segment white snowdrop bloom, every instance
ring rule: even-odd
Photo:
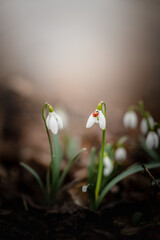
[[[62,120],[59,115],[55,113],[55,111],[51,112],[50,111],[46,119],[46,124],[48,129],[52,131],[53,134],[57,134],[58,133],[58,129],[62,129],[63,128],[63,124]]]
[[[87,186],[83,186],[82,188],[82,192],[87,192],[88,184]]]
[[[137,114],[133,111],[127,111],[124,116],[123,119],[123,123],[126,128],[130,128],[135,129],[137,125],[138,121]]]
[[[143,118],[140,125],[140,129],[142,133],[142,134],[146,134],[147,133],[149,129],[148,130],[148,126],[146,118]],[[150,116],[148,119],[150,126],[151,127],[155,126],[154,125],[154,119]]]
[[[110,175],[110,174],[113,170],[113,165],[111,159],[107,156],[106,155],[103,159],[104,166],[103,175],[106,176]]]
[[[69,117],[66,110],[60,107],[58,109],[56,106],[56,110],[57,114],[61,117],[62,120],[63,118],[63,128],[66,128],[68,125],[69,121]]]
[[[97,110],[97,109],[89,116],[86,126],[86,128],[88,128],[92,127],[94,123],[99,123],[100,128],[103,130],[105,129],[106,125],[106,120],[104,115],[101,110]]]
[[[115,160],[118,161],[124,161],[126,159],[127,155],[126,149],[122,147],[120,147],[116,149],[115,154]]]
[[[147,136],[146,139],[146,144],[149,149],[157,148],[159,144],[159,138],[157,134],[155,132],[151,131],[150,131]]]

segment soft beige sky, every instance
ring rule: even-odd
[[[44,92],[43,98],[55,99],[68,105],[74,102],[76,107],[79,104],[83,105],[84,110],[95,104],[102,99],[110,103],[117,109],[122,105],[126,106],[139,98],[143,98],[149,101],[151,93],[159,81],[157,76],[159,49],[158,33],[159,25],[159,15],[160,5],[155,1],[103,0],[84,0],[78,1],[52,0],[30,0],[26,1],[22,0],[1,0],[0,5],[0,53],[1,57],[0,66],[0,76],[4,77],[21,76],[34,83],[35,91]]]

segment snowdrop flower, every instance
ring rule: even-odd
[[[47,128],[51,130],[53,134],[57,134],[58,133],[58,129],[62,129],[63,128],[63,124],[62,120],[58,114],[57,115],[50,104],[49,107],[49,113],[46,119],[46,122]]]
[[[126,148],[120,147],[116,149],[115,154],[115,160],[118,161],[124,161],[125,160],[127,156],[127,153],[125,149]]]
[[[69,121],[69,117],[66,110],[63,108],[59,107],[57,108],[56,106],[56,111],[59,116],[63,119],[63,128],[66,128],[68,125]]]
[[[155,132],[151,131],[150,131],[147,136],[146,139],[146,144],[149,149],[157,148],[159,144],[159,138],[157,134]]]
[[[110,174],[113,170],[113,165],[111,159],[107,156],[106,155],[103,159],[104,167],[103,175],[105,176],[109,176]]]
[[[148,130],[148,126],[146,118],[143,118],[140,125],[140,129],[142,133],[142,134],[146,134],[147,133],[149,129]],[[154,120],[150,115],[148,119],[150,126],[151,127],[155,126],[154,125]]]
[[[137,116],[135,112],[130,110],[131,111],[127,111],[124,116],[123,119],[123,123],[126,128],[131,127],[129,128],[135,129],[137,125],[138,121],[138,120]]]
[[[86,128],[88,128],[92,127],[94,123],[99,123],[100,128],[103,130],[105,129],[106,125],[106,120],[104,115],[101,110],[96,109],[89,117],[86,125]]]
[[[82,192],[87,192],[87,189],[89,185],[85,186],[82,187]]]

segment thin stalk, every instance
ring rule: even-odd
[[[149,120],[149,115],[151,115],[147,112],[145,110],[143,102],[140,101],[139,104],[139,110],[141,114],[142,118],[145,118],[147,123],[148,129],[151,130],[151,128]]]
[[[102,142],[101,153],[99,166],[98,173],[97,181],[96,185],[95,194],[95,202],[97,201],[101,185],[102,178],[103,168],[103,162],[104,154],[105,140],[106,126],[104,130],[103,129],[102,138]],[[106,119],[106,104],[103,102],[101,102],[102,106],[102,112],[104,115]]]
[[[52,186],[53,184],[54,178],[53,173],[54,161],[53,150],[51,138],[50,136],[46,122],[46,111],[48,104],[49,103],[45,103],[43,108],[42,111],[42,115],[44,122],[48,138],[49,142],[50,150],[51,159],[52,171]],[[46,183],[49,185],[49,182]]]
[[[101,154],[99,168],[98,172],[98,176],[96,185],[95,194],[95,199],[97,202],[97,200],[99,193],[102,179],[103,165],[104,152],[105,140],[105,134],[106,130],[103,130],[102,137],[102,143]]]
[[[51,159],[52,165],[53,163],[53,152],[52,143],[48,129],[46,123],[46,109],[48,105],[46,102],[42,110],[42,115],[45,125],[48,138],[49,142],[50,149]]]

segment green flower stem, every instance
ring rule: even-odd
[[[53,155],[53,151],[52,144],[50,136],[46,123],[46,109],[48,105],[48,103],[45,103],[45,104],[42,110],[42,115],[45,125],[48,138],[49,142],[50,150],[51,158],[51,162],[53,165],[53,158],[54,160]]]
[[[95,193],[95,201],[97,201],[100,189],[102,177],[103,167],[104,150],[105,142],[105,134],[106,130],[107,129],[103,130],[102,137],[102,143],[101,154],[99,166],[98,175],[96,186]]]
[[[43,108],[42,111],[42,115],[44,122],[48,138],[49,142],[50,149],[51,161],[52,169],[53,167],[54,164],[53,163],[54,159],[53,154],[53,150],[51,138],[46,124],[46,111],[48,104],[49,103],[45,103]],[[47,178],[47,186],[48,184],[47,189],[49,189],[49,182]],[[52,183],[54,181],[53,174],[52,175]],[[52,171],[53,173],[53,170]]]
[[[151,130],[151,128],[149,120],[149,116],[150,116],[149,112],[145,111],[144,105],[142,101],[140,101],[139,104],[139,110],[141,114],[142,117],[146,119],[147,125],[149,130]]]
[[[147,112],[144,117],[145,117],[149,131],[151,130],[151,126],[149,120]]]
[[[101,185],[102,177],[103,169],[103,165],[104,151],[105,143],[105,139],[106,127],[103,131],[102,136],[102,145],[101,150],[100,161],[99,165],[98,174],[96,186],[95,193],[95,202],[97,201]],[[103,102],[101,102],[102,106],[102,112],[104,115],[106,119],[106,104]]]

